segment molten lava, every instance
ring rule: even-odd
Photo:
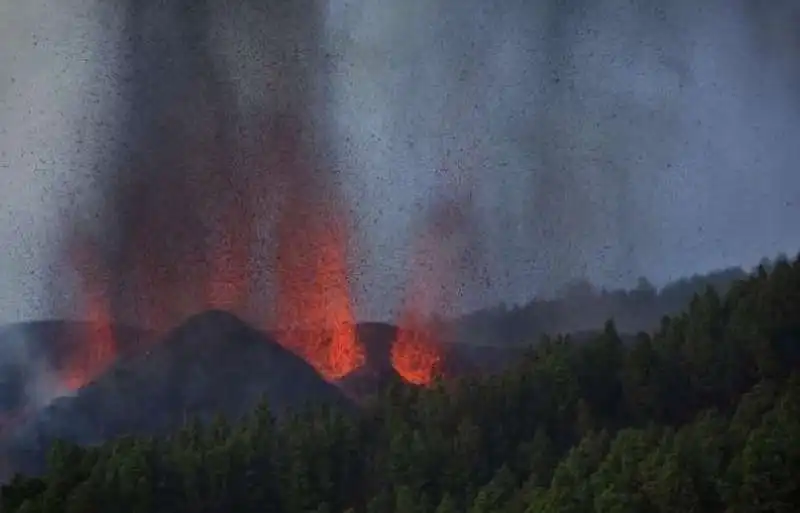
[[[443,274],[441,270],[441,260],[436,253],[432,240],[426,241],[422,239],[418,249],[431,248],[429,252],[417,251],[415,264],[411,266],[412,276],[406,293],[405,302],[399,321],[397,336],[390,353],[392,365],[398,374],[404,379],[413,384],[427,386],[441,373],[442,354],[439,342],[441,335],[437,325],[423,320],[421,312],[434,313],[444,299],[443,294],[446,290],[442,285]],[[434,257],[428,266],[423,264],[423,256]]]
[[[276,150],[277,162],[269,161],[267,174],[252,173],[249,180],[233,180],[213,165],[226,153],[207,140],[187,136],[186,147],[191,149],[186,172],[169,172],[171,162],[185,159],[179,148],[163,147],[160,154],[150,155],[162,170],[141,169],[142,177],[118,187],[115,199],[122,232],[100,239],[113,241],[96,249],[83,243],[68,252],[80,276],[92,328],[82,336],[85,341],[68,364],[64,380],[70,388],[80,387],[104,369],[116,352],[110,319],[130,321],[160,336],[187,317],[206,309],[225,309],[250,320],[259,319],[280,334],[279,341],[305,359],[327,378],[335,381],[365,363],[365,351],[356,338],[355,321],[349,293],[347,261],[350,236],[345,209],[331,174],[317,169],[304,158],[312,148],[300,139],[302,123],[288,118],[277,121],[268,146]],[[274,296],[269,306],[254,301],[255,290]]]
[[[278,323],[285,345],[306,360],[328,379],[337,380],[363,365],[366,353],[357,340],[347,278],[346,249],[344,243],[343,224],[335,222],[336,216],[326,219],[320,214],[311,213],[310,217],[285,219],[281,226],[280,237],[283,242],[279,245],[278,272]]]
[[[463,238],[470,228],[465,209],[469,204],[470,196],[458,190],[460,185],[468,193],[469,183],[454,175],[450,178],[456,182],[455,195],[435,203],[427,214],[420,237],[412,254],[413,262],[410,268],[411,273],[400,317],[397,337],[391,349],[391,362],[397,373],[409,383],[427,386],[444,371],[442,367],[444,357],[442,344],[443,326],[438,323],[422,320],[422,314],[435,314],[449,307],[457,297],[456,270],[465,251]],[[447,175],[447,167],[442,172]]]
[[[80,341],[79,345],[70,352],[65,363],[60,368],[60,380],[66,389],[73,391],[83,387],[110,366],[117,355],[117,347],[108,304],[107,281],[89,245],[76,246],[72,252],[73,262],[80,275],[85,303],[86,315],[89,322],[81,327],[74,339]]]
[[[436,330],[426,326],[411,314],[407,314],[401,323],[401,327],[398,331],[397,337],[391,348],[391,361],[396,372],[406,381],[412,384],[426,386],[431,384],[441,373],[442,355],[437,340]]]
[[[350,237],[348,220],[343,211],[341,200],[334,189],[318,185],[321,174],[301,158],[295,131],[288,129],[283,132],[283,153],[280,165],[293,173],[285,181],[284,207],[280,212],[276,227],[277,250],[275,266],[276,278],[276,323],[284,345],[305,359],[327,379],[335,380],[345,376],[364,364],[366,357],[364,348],[357,339],[348,281],[347,252]]]

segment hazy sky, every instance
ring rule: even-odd
[[[76,1],[66,11],[60,3],[50,0],[37,0],[22,2],[6,0],[0,2],[0,161],[0,236],[2,247],[0,262],[0,322],[47,315],[48,299],[44,297],[43,289],[52,272],[64,272],[53,266],[52,253],[58,240],[60,211],[81,197],[95,159],[93,154],[108,122],[104,110],[112,105],[113,91],[104,88],[102,68],[108,68],[108,38],[98,37],[100,25],[93,17],[93,10],[98,8],[95,1]]]
[[[752,0],[695,2],[596,0],[574,14],[547,10],[555,2],[507,0],[490,9],[485,1],[375,0],[330,1],[328,12],[329,75],[320,76],[332,84],[337,160],[367,256],[353,274],[362,317],[385,317],[406,277],[407,250],[416,224],[437,194],[452,189],[452,176],[467,180],[472,188],[473,225],[469,235],[490,280],[468,294],[468,304],[521,301],[581,275],[607,286],[630,284],[641,274],[660,284],[680,276],[736,264],[754,265],[761,257],[800,250],[800,231],[794,226],[800,212],[800,43],[797,2],[772,1],[753,17]],[[0,322],[48,316],[50,305],[42,296],[47,281],[70,270],[53,260],[62,210],[83,203],[89,221],[97,201],[93,180],[104,169],[118,127],[119,16],[98,1],[27,0],[0,5],[0,266]]]
[[[587,2],[583,14],[548,13],[546,2],[507,2],[490,11],[484,2],[462,2],[463,9],[437,17],[429,2],[356,1],[336,4],[330,19],[340,51],[337,114],[342,133],[353,141],[346,153],[353,189],[362,188],[357,208],[374,245],[385,247],[383,255],[402,255],[404,230],[395,227],[411,218],[415,205],[423,205],[447,150],[458,156],[447,164],[455,167],[460,159],[474,180],[481,238],[495,287],[481,294],[481,300],[523,301],[554,276],[559,281],[582,274],[605,285],[629,284],[640,274],[660,283],[688,274],[731,265],[752,265],[765,255],[800,250],[800,232],[789,221],[800,212],[800,145],[797,63],[800,59],[796,22],[800,9],[789,2],[774,2],[755,20],[744,2]],[[566,63],[553,63],[547,25],[566,19],[561,35],[569,44],[560,56]],[[385,259],[375,259],[364,281],[374,287],[389,265]],[[554,186],[540,177],[559,174],[566,183]],[[563,236],[545,236],[540,233],[554,224]],[[549,156],[543,163],[541,146],[550,144]],[[544,201],[535,193],[538,186],[543,196],[564,195]]]

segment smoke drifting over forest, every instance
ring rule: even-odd
[[[321,316],[388,318],[402,309],[425,233],[445,233],[458,251],[434,251],[453,278],[438,276],[448,308],[468,308],[555,292],[572,278],[585,277],[604,285],[627,285],[643,274],[660,283],[683,274],[756,261],[763,255],[796,250],[800,237],[791,220],[799,213],[800,111],[800,5],[793,1],[715,0],[709,2],[637,0],[503,2],[455,1],[249,2],[129,1],[110,6],[88,1],[69,5],[40,0],[20,8],[0,7],[0,97],[1,235],[11,246],[0,266],[0,308],[8,319],[70,314],[77,296],[102,296],[108,305],[88,300],[90,312],[158,325],[206,307],[228,307],[265,323],[293,317],[294,305],[337,304],[353,290],[355,314],[343,306]],[[309,297],[304,284],[325,283],[318,297]]]

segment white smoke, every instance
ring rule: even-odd
[[[31,340],[26,335],[24,327],[20,325],[13,325],[0,332],[0,340],[2,340],[2,349],[0,349],[0,367],[4,370],[0,374],[0,378],[16,380],[14,383],[4,383],[2,387],[21,392],[18,398],[19,404],[15,410],[16,414],[37,410],[49,404],[55,399],[73,393],[65,388],[58,378],[56,370],[44,355],[36,350],[38,341]]]

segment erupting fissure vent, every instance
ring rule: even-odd
[[[406,381],[419,385],[429,385],[444,372],[444,327],[442,323],[424,319],[422,313],[433,315],[447,309],[458,297],[458,278],[462,271],[461,267],[468,245],[472,242],[469,237],[470,224],[467,217],[471,199],[471,184],[460,175],[453,174],[444,162],[440,173],[451,185],[448,195],[433,203],[425,218],[411,255],[412,262],[408,269],[411,273],[406,286],[406,292],[400,314],[397,338],[391,349],[391,359],[393,367]]]
[[[69,391],[74,391],[84,386],[107,368],[117,356],[117,348],[108,301],[108,278],[98,264],[92,246],[85,242],[74,247],[71,253],[73,264],[79,272],[88,323],[79,325],[82,331],[73,339],[84,341],[70,351],[67,360],[58,371],[62,385]]]
[[[438,334],[436,329],[422,322],[413,315],[408,313],[404,318],[398,331],[397,338],[391,348],[391,361],[396,372],[407,382],[417,385],[429,385],[442,373],[442,354],[437,344]]]
[[[142,224],[133,227],[116,260],[107,252],[99,252],[91,244],[81,243],[70,251],[71,259],[80,276],[88,317],[92,321],[63,369],[62,381],[70,389],[80,388],[106,369],[118,355],[113,322],[120,313],[120,304],[126,314],[142,327],[161,335],[187,317],[206,309],[222,309],[256,318],[274,330],[279,343],[310,363],[326,380],[338,381],[366,364],[367,354],[357,335],[354,308],[349,287],[348,246],[353,240],[344,202],[334,186],[319,182],[326,176],[302,162],[302,151],[285,126],[284,158],[278,160],[275,188],[280,194],[271,226],[270,251],[259,251],[253,246],[257,215],[247,191],[227,195],[207,208],[209,219],[197,236],[190,232],[181,240],[180,226],[202,219],[199,211],[184,219],[173,219],[160,211],[142,209]],[[435,204],[414,247],[412,264],[396,337],[388,352],[395,371],[410,384],[429,385],[444,371],[442,327],[421,317],[436,312],[455,299],[455,266],[459,250],[450,238],[465,227],[461,201],[450,200]],[[270,269],[273,299],[269,305],[253,303],[254,287],[260,286],[253,272],[258,268]]]
[[[312,182],[311,167],[296,164],[293,169],[310,176],[296,176],[289,182],[284,200],[291,208],[283,208],[277,224],[277,255],[275,269],[277,276],[276,305],[278,330],[283,334],[280,338],[285,346],[305,359],[329,380],[338,380],[365,364],[365,351],[356,337],[355,321],[348,280],[347,250],[350,238],[348,221],[331,191],[322,191],[304,186]]]
[[[397,337],[391,349],[391,361],[394,368],[401,377],[411,383],[419,385],[429,385],[440,374],[443,355],[439,343],[441,336],[440,326],[423,318],[422,312],[435,312],[445,299],[447,288],[444,283],[445,273],[441,256],[437,250],[436,241],[430,236],[421,238],[417,243],[416,250],[413,255],[414,265],[410,266],[411,273],[399,319]]]

